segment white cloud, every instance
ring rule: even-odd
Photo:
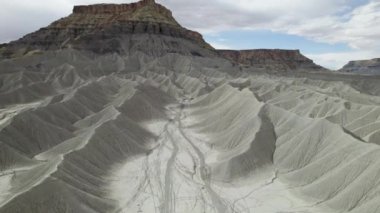
[[[158,0],[172,9],[174,13],[181,23],[188,27],[195,28],[203,32],[237,29],[262,29],[279,30],[291,25],[301,25],[313,19],[332,15],[346,11],[351,8],[348,5],[351,0],[261,0],[210,0],[206,1],[202,0],[183,1],[175,0]]]
[[[268,14],[272,15],[278,18],[279,17],[283,18],[284,17],[288,18],[290,17],[294,18],[301,17],[318,17],[324,14],[329,14],[334,13],[338,10],[345,9],[348,2],[347,0],[264,0],[236,0],[232,1],[218,0],[220,3],[224,2],[231,7],[240,8],[238,9],[248,11],[253,13]]]
[[[176,0],[160,0],[165,4],[174,9],[174,15],[186,26],[200,31],[206,33],[237,29],[268,30],[306,37],[315,41],[333,44],[336,43],[346,43],[351,47],[357,49],[372,48],[380,48],[380,1],[376,0],[370,0],[368,3],[356,8],[350,6],[354,0],[248,0],[210,0],[208,1],[194,0],[188,3]],[[193,11],[197,11],[195,16]]]
[[[357,8],[343,16],[334,15],[321,18],[312,19],[305,23],[297,25],[292,24],[291,27],[283,28],[279,30],[313,39],[313,40],[330,43],[346,43],[351,47],[358,50],[373,49],[380,50],[380,2],[371,1],[367,4]]]

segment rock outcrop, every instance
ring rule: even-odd
[[[232,61],[236,63],[241,64],[252,66],[256,68],[260,68],[282,70],[300,70],[304,69],[315,70],[324,70],[321,66],[317,65],[310,59],[301,54],[299,50],[292,50],[270,49],[254,49],[252,50],[217,50],[219,55]]]
[[[174,19],[170,10],[152,0],[143,0],[136,3],[126,4],[101,4],[86,6],[75,6],[72,14],[53,23],[47,27],[41,29],[7,45],[0,53],[5,57],[13,57],[22,55],[39,50],[54,50],[64,48],[72,48],[92,51],[98,53],[117,52],[115,53],[127,54],[131,51],[142,51],[148,54],[156,55],[160,55],[173,52],[185,54],[200,55],[214,55],[213,48],[205,42],[201,34],[184,28]],[[158,42],[159,37],[146,40],[146,37],[153,34],[161,36],[162,41]],[[161,43],[157,46],[146,46],[151,43]],[[176,38],[186,41],[182,42],[176,41]]]
[[[338,71],[345,72],[355,73],[366,74],[380,74],[380,58],[374,58],[376,59],[366,60],[351,61]]]

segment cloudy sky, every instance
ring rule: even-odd
[[[217,48],[232,49],[273,48],[298,49],[318,63],[332,69],[339,68],[349,60],[366,59],[380,57],[380,0],[155,0],[171,9],[176,19],[187,28],[201,32],[207,41]],[[71,13],[73,5],[100,3],[129,3],[133,0],[36,0],[31,1],[23,0],[0,0],[1,5],[0,14],[0,43],[7,42],[18,38],[25,34],[36,30],[59,18]]]

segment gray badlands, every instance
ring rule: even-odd
[[[135,4],[121,5],[97,5],[76,7],[73,14],[19,40],[1,46],[0,75],[0,213],[132,213],[139,212],[184,213],[188,212],[249,213],[380,213],[380,86],[378,77],[353,74],[333,73],[315,64],[297,51],[264,50],[254,51],[217,51],[207,44],[198,33],[182,28],[172,17],[170,11],[152,1],[145,0]]]

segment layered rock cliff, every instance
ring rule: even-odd
[[[13,57],[35,52],[37,50],[52,50],[64,48],[73,48],[83,50],[87,50],[99,53],[115,52],[125,54],[132,51],[143,51],[148,54],[157,55],[173,52],[196,55],[210,55],[214,54],[211,46],[204,41],[202,35],[196,32],[181,27],[173,17],[170,10],[152,0],[143,0],[136,3],[126,4],[101,4],[86,6],[75,6],[72,14],[53,23],[47,27],[41,29],[7,45],[1,52],[4,57]],[[156,35],[163,36],[147,39],[149,35]],[[179,42],[172,38],[178,38],[184,40],[184,42]],[[148,44],[154,44],[157,46],[151,46]],[[158,43],[157,39],[162,40]]]
[[[282,71],[307,69],[312,70],[321,70],[322,68],[296,50],[272,50],[264,49],[236,51],[232,50],[216,50],[207,43],[199,33],[183,28],[174,18],[170,10],[152,0],[143,0],[135,3],[125,4],[100,4],[75,6],[72,13],[68,16],[58,20],[47,26],[16,41],[0,46],[0,58],[11,58],[26,55],[38,54],[47,50],[55,50],[69,48],[86,51],[94,52],[98,54],[115,53],[122,55],[128,55],[140,52],[153,56],[160,56],[170,53],[178,53],[184,55],[188,55],[212,57],[223,57],[235,63],[247,65],[257,69]]]
[[[252,66],[258,68],[285,70],[310,69],[313,70],[324,70],[321,66],[317,65],[310,59],[301,54],[299,50],[292,50],[270,49],[254,49],[252,50],[217,50],[219,55],[232,61],[236,63],[241,64]]]
[[[368,74],[380,74],[380,58],[374,58],[376,59],[366,60],[351,61],[347,64],[341,69],[338,71],[345,72],[355,73]]]

